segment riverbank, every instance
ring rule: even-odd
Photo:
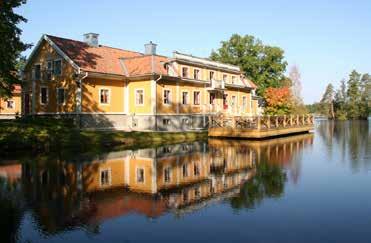
[[[135,132],[113,131],[81,131],[75,126],[72,120],[50,119],[22,119],[10,121],[0,121],[0,150],[3,153],[15,153],[19,151],[30,151],[45,152],[62,150],[66,149],[84,152],[94,150],[107,150],[115,147],[124,148],[155,146],[166,144],[178,143],[197,140],[207,139],[207,132]]]

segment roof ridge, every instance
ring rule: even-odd
[[[169,57],[161,55],[152,55],[144,54],[141,56],[126,57],[122,57],[121,59],[126,60],[136,59],[140,58],[151,57],[151,56],[160,57],[169,58]]]
[[[125,51],[139,54],[144,55],[146,54],[141,53],[141,52],[129,50],[121,48],[115,47],[104,45],[99,45],[99,47],[102,47],[114,49]],[[58,36],[51,35],[49,34],[45,34],[46,36],[51,37],[67,40],[81,43],[88,45],[83,41],[77,40],[69,38],[62,37]]]

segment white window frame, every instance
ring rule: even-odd
[[[6,108],[9,110],[14,110],[16,108],[16,104],[14,100],[12,99],[8,99],[4,102],[6,102]],[[13,107],[9,108],[9,103],[7,102],[11,102],[13,105]]]
[[[225,83],[228,83],[228,74],[223,74],[222,79]]]
[[[181,93],[182,97],[181,98],[181,104],[184,106],[189,105],[189,91],[187,90],[182,90]],[[187,93],[187,100],[186,104],[183,104],[183,93]]]
[[[194,90],[193,93],[193,103],[192,101],[193,106],[200,106],[201,104],[201,99],[202,101],[201,95],[201,91],[199,90]],[[195,104],[195,92],[199,92],[199,104]]]
[[[247,106],[247,102],[248,104],[247,100],[247,96],[245,95],[243,96],[242,97],[242,111],[245,112],[246,112]],[[244,102],[245,99],[245,104]]]
[[[134,92],[135,92],[134,95],[135,102],[135,106],[144,106],[145,100],[145,94],[144,89],[135,89]],[[138,104],[137,101],[138,101],[137,96],[138,91],[141,91],[142,92],[143,100],[142,104]]]
[[[231,84],[236,84],[236,79],[237,79],[235,75],[232,75],[231,80]]]
[[[47,105],[49,101],[49,90],[48,86],[40,86],[40,95],[39,93],[40,100],[40,104],[43,105]],[[42,89],[45,88],[46,90],[46,101],[44,104],[42,101]]]
[[[209,73],[209,79],[210,81],[215,80],[215,75],[216,75],[215,71],[210,70]],[[213,73],[213,76],[212,74],[213,77],[211,77],[211,73]]]
[[[54,75],[53,70],[54,61],[52,60],[47,60],[46,63],[46,75],[49,75],[49,71],[50,73],[50,78],[46,79],[49,81],[50,81],[54,78],[51,77]],[[49,67],[49,63],[50,65],[50,70]]]
[[[166,88],[164,89],[163,90],[163,105],[165,105],[170,106],[172,103],[172,94],[171,89]],[[168,99],[169,103],[165,103],[165,92],[168,91],[169,91],[169,95]]]
[[[109,88],[99,88],[99,105],[103,105],[102,106],[106,105],[110,105],[111,99],[111,89]],[[108,90],[108,94],[107,103],[102,103],[101,100],[101,91],[104,90]]]
[[[42,67],[41,63],[35,63],[33,66],[33,73],[32,77],[33,75],[33,80],[40,80],[42,79]],[[38,79],[36,77],[36,66],[40,66],[40,74]]]
[[[60,87],[56,89],[56,103],[59,105],[65,105],[66,101],[66,89],[61,87]],[[63,99],[63,103],[60,103],[59,100],[59,90],[64,90],[63,96],[64,95]]]
[[[168,167],[165,167],[163,171],[164,175],[164,178],[163,176],[164,183],[171,183],[172,177],[172,171],[170,166],[166,166]],[[166,179],[166,170],[169,170],[169,179],[167,182]]]
[[[234,108],[235,108],[237,103],[238,103],[237,96],[235,95],[231,95],[231,107]]]
[[[145,184],[145,169],[142,167],[136,167],[136,172],[135,172],[136,174],[136,178],[135,176],[136,183],[141,184]],[[143,181],[138,181],[138,170],[143,170]]]
[[[186,66],[182,66],[181,71],[181,77],[185,78],[189,78],[189,72],[190,68]],[[185,76],[183,70],[186,69],[187,71]]]
[[[193,73],[193,78],[196,80],[201,80],[200,76],[201,70],[197,68],[194,68]],[[196,71],[198,71],[198,74],[196,75]],[[196,79],[195,75],[196,76],[198,77]]]
[[[112,172],[111,168],[101,168],[99,171],[99,183],[100,187],[104,187],[111,186],[112,184]],[[103,186],[102,181],[102,172],[106,172],[104,171],[108,171],[108,180],[109,180],[108,184],[104,184]]]
[[[53,65],[52,69],[53,71],[53,75],[57,76],[61,76],[63,71],[62,72],[63,66],[63,60],[59,58],[54,60],[53,61]],[[56,74],[55,71],[56,70],[55,65],[56,67],[55,63],[57,62],[60,61],[61,65],[60,69],[60,73]]]

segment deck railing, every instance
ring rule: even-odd
[[[312,126],[314,123],[314,117],[310,114],[305,115],[293,115],[271,116],[228,116],[222,115],[209,117],[209,128],[227,128],[251,130],[268,130],[285,128],[296,127]]]

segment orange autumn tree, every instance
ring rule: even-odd
[[[266,104],[265,110],[265,114],[270,115],[281,115],[288,114],[292,112],[293,104],[293,97],[291,92],[290,87],[286,87],[276,88],[270,87],[266,89],[264,93],[264,97]]]

